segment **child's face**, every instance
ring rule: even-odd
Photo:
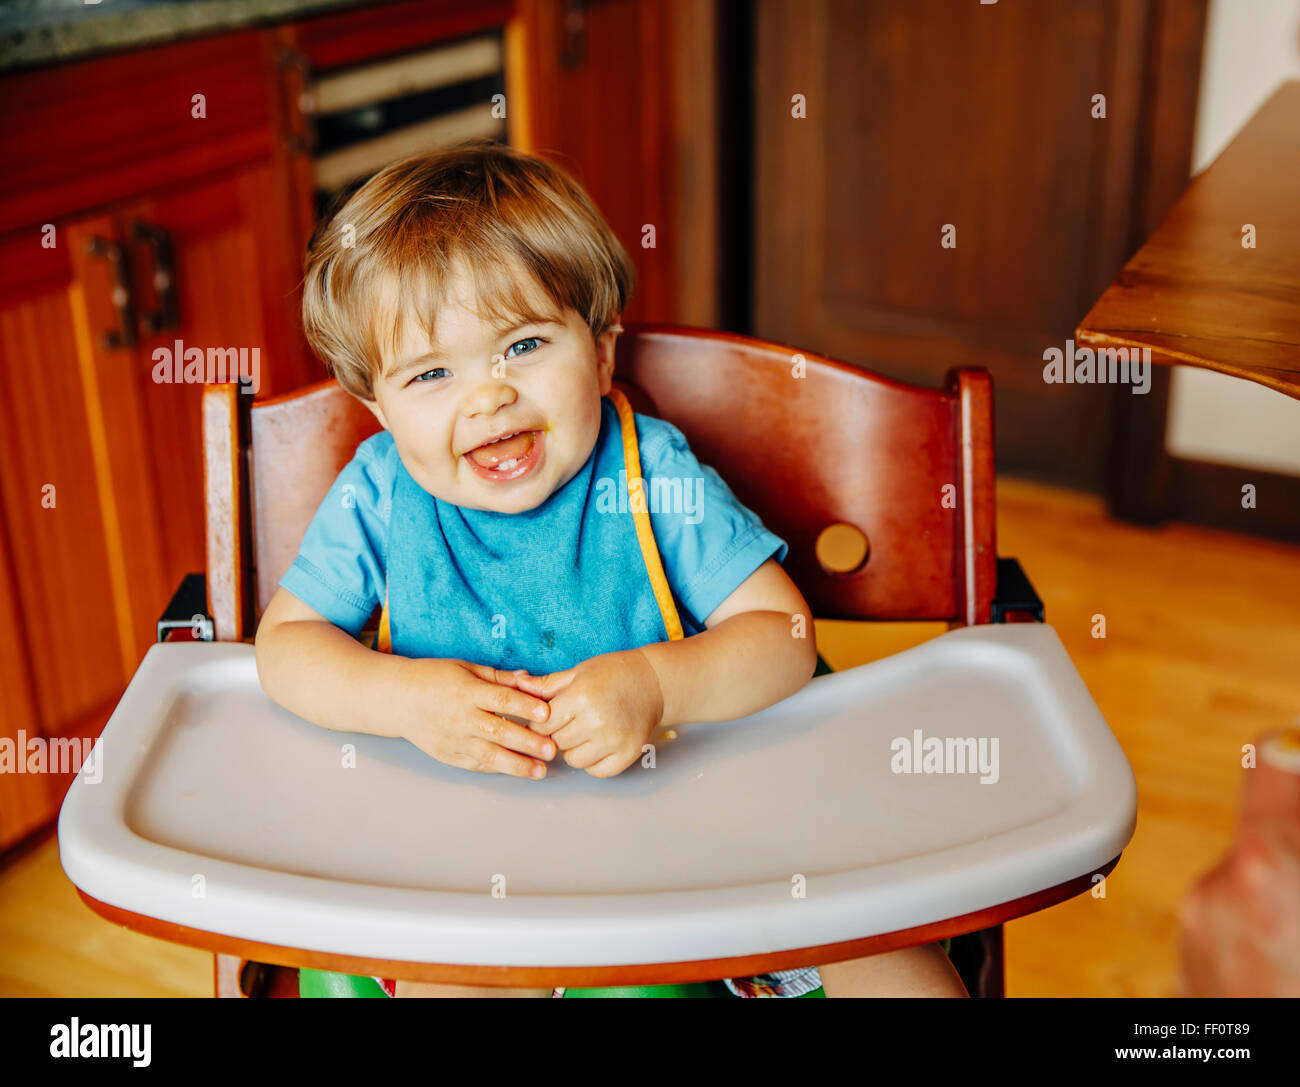
[[[528,324],[498,332],[474,312],[472,280],[458,273],[437,316],[434,344],[414,320],[404,321],[396,354],[384,358],[381,374],[374,380],[375,400],[367,404],[392,436],[403,463],[413,479],[434,497],[461,507],[515,514],[536,507],[577,474],[593,451],[601,423],[601,397],[610,391],[617,331],[605,332],[596,343],[584,320],[572,309],[565,310],[562,323]],[[533,298],[537,313],[549,312],[555,307],[543,296]],[[491,439],[514,432],[517,436],[485,447]]]

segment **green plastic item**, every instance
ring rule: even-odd
[[[299,968],[299,997],[304,998],[389,998],[387,994],[373,977],[357,976]]]

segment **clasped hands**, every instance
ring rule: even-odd
[[[545,777],[547,762],[561,752],[569,765],[601,778],[620,774],[640,756],[644,742],[665,717],[665,697],[658,673],[645,650],[635,649],[596,656],[568,670],[537,677],[523,670],[505,671],[461,659],[391,657],[392,679],[385,715],[387,734],[404,737],[429,756],[448,765],[476,771],[535,778]]]
[[[616,777],[641,757],[643,746],[663,719],[664,698],[659,677],[640,648],[595,656],[567,670],[538,677],[521,670],[505,673],[497,671],[498,677],[521,691],[549,702],[549,716],[545,721],[529,720],[526,727],[537,733],[551,738],[567,764],[599,778]]]

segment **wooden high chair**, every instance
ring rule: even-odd
[[[941,390],[910,386],[813,354],[729,333],[648,324],[630,325],[618,341],[615,377],[637,410],[664,418],[681,429],[701,463],[708,464],[790,549],[784,566],[818,617],[851,620],[939,620],[953,627],[1004,621],[1043,620],[1042,606],[1014,560],[996,556],[991,376],[981,369],[953,368]],[[259,617],[297,553],[304,531],[336,475],[378,425],[373,415],[332,380],[252,405],[232,384],[208,387],[203,399],[207,532],[207,604],[216,640],[252,640]],[[1086,876],[963,919],[970,935],[954,938],[951,956],[973,997],[1003,995],[1001,922],[1064,900],[1090,886]],[[217,954],[216,995],[297,995],[297,971]],[[836,573],[824,569],[816,554],[817,537],[830,525],[854,525],[866,538],[868,553],[856,569]],[[938,926],[926,925],[880,939],[880,951],[933,941]],[[194,609],[177,601],[171,625],[190,625]]]

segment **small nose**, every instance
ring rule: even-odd
[[[469,418],[479,414],[492,414],[500,408],[514,402],[517,398],[517,394],[511,385],[499,379],[492,379],[477,386],[467,395],[462,405],[462,414]]]

